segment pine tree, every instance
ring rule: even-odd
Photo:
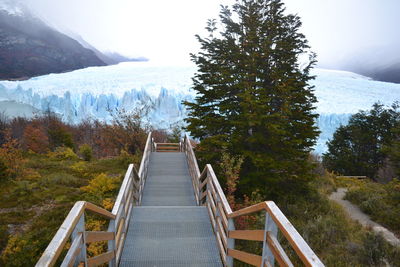
[[[207,29],[210,35],[205,38],[197,36],[201,46],[201,52],[192,55],[192,59],[199,69],[193,79],[194,89],[198,94],[193,102],[185,102],[189,110],[187,129],[193,137],[202,140],[199,149],[200,157],[207,161],[212,162],[218,159],[223,148],[233,155],[241,155],[245,157],[240,180],[242,191],[248,193],[257,188],[270,197],[278,196],[292,189],[297,191],[303,189],[309,178],[310,165],[306,161],[318,134],[314,123],[317,116],[314,112],[316,99],[309,83],[314,77],[309,74],[315,62],[315,55],[310,52],[305,36],[298,32],[302,24],[298,16],[286,14],[283,3],[279,0],[238,0],[232,8],[222,7],[220,17],[222,28],[218,32],[216,19],[208,21]],[[308,63],[301,67],[300,57],[308,55]]]

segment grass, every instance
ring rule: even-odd
[[[32,153],[24,153],[24,167],[25,173],[16,179],[2,182],[0,188],[0,266],[32,266],[36,263],[75,202],[79,200],[91,201],[98,205],[103,206],[103,198],[107,198],[108,208],[116,196],[129,162],[135,161],[137,164],[137,157],[132,157],[128,155],[122,155],[118,157],[89,161],[84,161],[72,155],[70,151],[67,153],[58,151],[44,155]],[[113,186],[110,191],[95,197],[89,192],[82,189],[101,174],[104,181],[112,181]],[[97,218],[88,218],[87,225],[89,229],[99,229],[99,225],[106,224]],[[92,254],[101,249],[93,246],[89,250]]]

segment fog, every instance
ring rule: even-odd
[[[35,13],[55,27],[65,32],[73,32],[79,34],[87,41],[99,49],[105,51],[114,51],[129,56],[143,56],[155,61],[161,61],[181,63],[189,62],[189,53],[198,50],[198,44],[193,35],[204,32],[205,24],[208,18],[217,18],[220,4],[231,4],[234,0],[91,0],[25,0],[25,4]],[[308,39],[314,51],[318,54],[319,64],[324,67],[337,68],[341,66],[354,54],[374,48],[378,48],[380,58],[391,58],[398,54],[397,48],[400,43],[400,36],[398,32],[400,4],[400,0],[286,0],[288,12],[295,13],[301,17],[303,22],[303,31]]]

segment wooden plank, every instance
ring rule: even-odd
[[[228,249],[228,256],[230,256],[238,260],[251,265],[256,266],[261,266],[262,262],[262,257],[258,255],[253,254],[237,250],[232,249]]]
[[[88,267],[94,267],[108,262],[112,260],[115,256],[115,252],[114,251],[110,251],[108,252],[107,252],[89,259],[88,260]]]
[[[221,258],[223,261],[224,266],[227,266],[226,261],[226,253],[222,243],[221,240],[220,236],[218,232],[216,232],[216,235],[217,245],[219,249]]]
[[[125,236],[126,238],[125,234],[122,234],[121,239],[121,244],[118,248],[117,246],[116,255],[116,261],[118,265],[119,263],[119,261],[123,250],[123,246],[125,241]]]
[[[347,178],[362,179],[366,179],[369,177],[365,176],[337,176],[337,178]]]
[[[72,232],[78,222],[80,217],[83,213],[85,208],[85,201],[78,201],[70,211],[63,223],[40,258],[36,265],[37,267],[54,266],[54,265],[62,251]]]
[[[180,144],[178,143],[156,143],[158,147],[159,146],[178,146],[179,148]]]
[[[198,189],[198,190],[202,190],[207,183],[208,183],[208,179],[205,179],[201,184]]]
[[[84,245],[82,236],[83,237],[82,233],[79,233],[75,238],[72,243],[61,265],[61,267],[72,267],[74,264],[78,254],[79,254],[81,250],[81,246]]]
[[[247,215],[267,209],[266,208],[266,204],[265,202],[261,202],[261,203],[256,204],[231,213],[229,214],[228,212],[228,218],[235,218],[241,216]]]
[[[121,237],[124,232],[124,225],[125,219],[123,218],[121,218],[118,228],[118,230],[117,230],[115,239],[116,241],[116,247],[118,248],[120,245],[121,241]]]
[[[229,235],[228,233],[229,238],[244,240],[255,241],[259,241],[263,242],[264,240],[264,238],[265,230],[236,230],[232,231],[229,231]]]
[[[215,217],[216,215],[216,208],[213,198],[212,199],[210,191],[206,191],[209,199],[208,198],[208,203],[209,203],[212,209],[212,211]]]
[[[273,254],[275,258],[279,264],[279,266],[286,267],[292,267],[294,266],[290,260],[286,253],[281,246],[275,236],[272,235],[271,232],[267,232],[267,243]]]
[[[86,243],[88,243],[104,241],[114,240],[115,236],[115,233],[113,232],[94,231],[93,231],[86,231],[85,234],[85,239]]]
[[[220,217],[217,217],[217,218],[216,222],[218,231],[220,235],[221,240],[224,246],[224,248],[227,248],[227,237],[224,229],[222,225]]]
[[[292,246],[295,251],[302,261],[306,266],[324,266],[324,265],[293,226],[273,201],[266,201],[265,204],[267,211],[271,216],[274,221],[283,234]]]
[[[208,190],[207,192],[207,190],[203,192],[202,193],[200,197],[200,201],[202,201],[207,195]]]
[[[228,231],[228,220],[226,216],[226,214],[224,210],[221,202],[218,202],[217,207],[219,211],[220,215],[225,231]]]
[[[216,223],[214,215],[212,212],[211,208],[208,202],[207,204],[206,204],[210,219],[212,227],[213,227],[213,231],[216,232]]]
[[[115,219],[116,216],[110,212],[89,202],[86,202],[85,205],[85,209],[96,213],[110,219]]]

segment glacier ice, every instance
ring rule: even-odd
[[[23,81],[0,81],[0,101],[13,101],[31,106],[36,110],[50,110],[59,114],[66,122],[77,123],[84,119],[93,118],[107,121],[111,119],[109,110],[122,109],[131,110],[145,106],[149,107],[148,119],[156,128],[169,128],[172,124],[180,123],[187,113],[183,100],[192,100],[196,94],[191,88],[192,83],[191,78],[196,70],[194,66],[169,66],[155,65],[150,62],[130,62],[117,65],[101,67],[92,67],[67,73],[53,74],[33,78]],[[330,138],[337,127],[348,122],[349,116],[363,109],[368,109],[377,101],[387,105],[400,100],[400,84],[396,84],[374,81],[366,77],[349,72],[319,69],[315,69],[314,73],[317,77],[313,82],[315,93],[318,99],[317,110],[320,116],[317,122],[322,132],[315,149],[318,154],[326,150],[326,141]]]

